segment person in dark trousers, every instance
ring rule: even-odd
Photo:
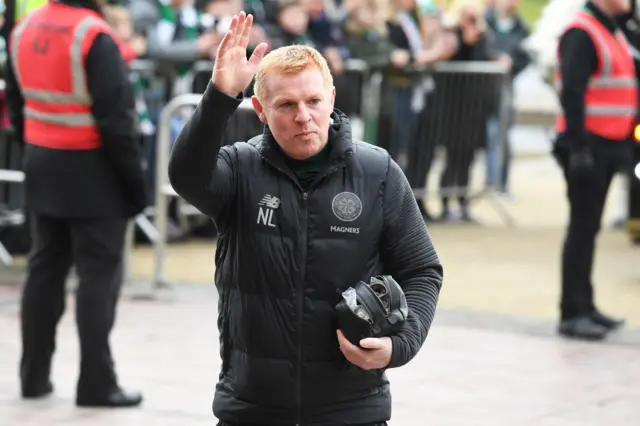
[[[559,332],[563,336],[595,340],[603,339],[609,332],[623,324],[622,320],[606,316],[595,306],[591,279],[596,239],[609,186],[615,172],[629,166],[631,143],[630,139],[637,114],[638,92],[635,70],[630,48],[613,18],[628,11],[630,7],[629,0],[592,0],[578,13],[561,37],[559,44],[559,89],[562,112],[557,121],[556,128],[558,135],[554,145],[554,153],[564,173],[570,209],[570,215],[562,255],[562,291],[560,307],[561,313]]]
[[[446,148],[445,164],[440,179],[440,188],[442,204],[442,210],[439,220],[446,223],[459,220],[470,223],[477,222],[470,211],[470,183],[473,164],[478,149],[486,146],[486,132],[487,122],[493,110],[496,110],[494,99],[499,91],[489,88],[495,83],[466,78],[461,80],[457,74],[446,74],[436,80],[436,87],[440,87],[441,113],[443,117],[457,117],[456,122],[464,123],[464,126],[444,125],[439,129],[440,140]],[[456,47],[446,59],[453,62],[500,61],[510,63],[508,55],[494,51],[491,39],[491,32],[486,23],[482,6],[478,3],[464,2],[458,13],[455,26],[446,30],[456,38]],[[452,210],[451,200],[456,198],[458,202],[459,212]]]
[[[138,392],[125,391],[119,386],[109,345],[123,274],[123,256],[127,221],[145,208],[145,200],[142,164],[137,146],[138,140],[134,100],[125,65],[109,28],[100,14],[100,4],[89,0],[51,1],[16,24],[9,42],[10,54],[6,89],[11,121],[17,137],[25,143],[24,171],[25,207],[32,215],[32,249],[29,257],[28,274],[22,295],[21,312],[22,355],[20,365],[21,392],[24,399],[45,397],[53,391],[50,375],[57,325],[65,309],[65,283],[73,264],[80,281],[76,292],[76,319],[78,327],[81,360],[76,399],[77,405],[119,407],[139,405],[142,399]]]
[[[515,123],[514,82],[518,75],[528,67],[531,58],[521,44],[530,34],[528,26],[517,10],[521,0],[497,0],[494,7],[490,8],[486,14],[487,25],[492,31],[492,38],[493,50],[508,55],[510,67],[504,83],[501,87],[501,94],[498,110],[489,119],[486,152],[486,175],[487,183],[504,195],[509,195],[509,175],[512,158],[511,142],[509,138],[510,131]],[[502,136],[501,127],[505,132]]]
[[[240,12],[220,45],[211,81],[194,113],[175,142],[169,164],[169,180],[179,195],[215,221],[219,232],[216,255],[216,284],[219,294],[218,323],[222,364],[212,408],[221,425],[385,425],[391,416],[391,394],[385,370],[405,365],[418,353],[430,330],[444,273],[411,189],[399,166],[380,148],[352,139],[348,118],[334,107],[335,91],[327,61],[311,46],[293,45],[274,50],[264,57],[267,45],[259,44],[248,61],[246,51],[253,18]],[[377,274],[392,275],[402,288],[410,311],[398,334],[350,343],[338,329],[335,307],[346,289]],[[263,134],[248,141],[222,146],[224,131],[255,74],[253,106],[260,120],[267,125]]]

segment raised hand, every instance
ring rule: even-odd
[[[255,49],[251,56],[247,61],[247,47],[249,42],[253,20],[252,15],[246,15],[244,11],[233,17],[230,28],[224,36],[218,48],[211,80],[218,90],[230,96],[235,97],[246,89],[250,84],[267,49],[267,43],[260,43]]]

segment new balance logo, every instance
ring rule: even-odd
[[[271,227],[277,227],[273,222],[273,214],[275,209],[278,209],[281,203],[280,199],[276,197],[269,194],[265,194],[258,204],[259,208],[257,220],[257,223],[260,224]]]
[[[281,202],[279,198],[272,196],[269,194],[265,194],[261,200],[258,204],[260,206],[265,206],[273,209],[277,209],[280,205]]]

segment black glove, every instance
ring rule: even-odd
[[[570,176],[575,179],[582,180],[590,176],[594,168],[594,159],[591,150],[588,146],[582,145],[571,150],[569,158],[568,171]]]

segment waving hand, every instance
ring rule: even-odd
[[[230,96],[235,97],[246,89],[250,84],[267,49],[267,43],[260,43],[255,49],[251,56],[247,61],[247,47],[249,42],[253,20],[253,15],[246,15],[243,10],[239,15],[234,16],[229,29],[225,35],[218,48],[212,76],[212,81],[218,90]]]

